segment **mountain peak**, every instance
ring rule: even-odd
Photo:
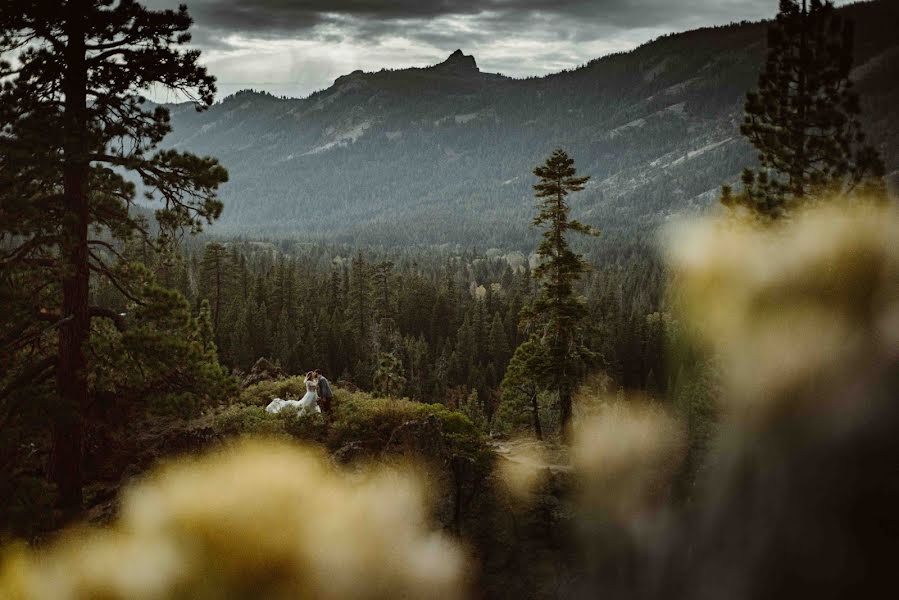
[[[443,62],[435,66],[445,69],[450,69],[456,72],[462,73],[467,72],[479,72],[475,59],[472,55],[465,55],[461,49],[457,49]]]

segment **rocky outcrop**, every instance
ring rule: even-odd
[[[534,466],[537,472],[536,481],[524,497],[514,492],[499,468],[501,461],[525,460],[514,452],[516,444],[509,441],[500,448],[494,446],[484,459],[450,451],[443,423],[433,416],[404,422],[395,428],[380,454],[381,461],[399,457],[425,461],[430,467],[434,516],[448,529],[466,541],[480,566],[478,586],[487,597],[543,598],[558,597],[560,590],[573,590],[573,582],[579,577],[572,531],[575,513],[573,506],[573,476],[571,467],[548,451],[549,463]],[[353,451],[347,447],[341,454]]]
[[[463,76],[469,74],[474,74],[481,73],[476,63],[475,58],[471,55],[466,55],[458,48],[443,62],[433,67],[433,69],[448,73]]]
[[[364,446],[361,442],[353,441],[343,445],[335,451],[331,453],[331,458],[333,462],[339,465],[346,465],[354,461],[365,457],[366,453]]]
[[[574,590],[575,583],[581,578],[578,549],[575,545],[574,477],[569,468],[548,465],[538,469],[536,480],[525,495],[510,488],[509,481],[501,474],[500,462],[509,460],[508,456],[496,455],[494,467],[483,481],[480,490],[467,506],[461,520],[460,535],[471,545],[480,569],[478,586],[485,598],[553,598],[580,597]]]
[[[388,460],[398,457],[425,463],[430,467],[432,494],[435,502],[434,509],[436,518],[448,529],[457,533],[461,531],[463,520],[472,517],[473,501],[481,491],[483,482],[489,473],[489,465],[481,464],[473,457],[455,453],[448,447],[442,423],[436,416],[429,416],[422,419],[406,421],[395,428],[381,453],[383,459]]]
[[[243,379],[241,383],[242,387],[246,388],[252,385],[265,381],[284,379],[286,375],[281,368],[264,358],[259,358],[253,366],[250,371]]]
[[[386,455],[402,455],[411,458],[415,457],[445,461],[452,457],[448,455],[444,441],[442,425],[439,419],[434,416],[429,416],[422,419],[406,421],[394,429],[382,453]]]

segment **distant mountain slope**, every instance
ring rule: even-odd
[[[182,104],[172,107],[174,132],[165,140],[169,145],[219,157],[231,173],[231,181],[221,192],[227,208],[215,230],[219,233],[383,243],[456,243],[506,247],[532,244],[532,169],[556,147],[564,147],[576,160],[580,172],[594,177],[586,191],[573,200],[582,217],[604,229],[608,241],[650,230],[672,214],[713,204],[720,184],[735,177],[754,155],[738,133],[745,92],[754,87],[765,52],[765,24],[746,23],[665,36],[633,51],[597,59],[580,68],[540,78],[518,80],[480,72],[474,58],[457,51],[441,64],[426,68],[351,74],[338,78],[332,87],[303,99],[282,99],[248,90],[227,98],[202,114]],[[856,77],[863,99],[868,129],[892,171],[899,165],[899,1],[881,0],[840,9],[857,23]]]

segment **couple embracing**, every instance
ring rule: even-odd
[[[301,415],[313,413],[324,413],[330,416],[332,409],[332,402],[333,394],[328,379],[322,375],[319,369],[307,373],[304,381],[306,393],[301,400],[285,400],[275,397],[265,410],[270,413],[278,413],[288,407],[295,408]]]

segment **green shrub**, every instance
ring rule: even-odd
[[[222,435],[245,435],[250,434],[255,435],[280,434],[285,433],[285,420],[282,416],[265,412],[264,407],[241,404],[235,404],[225,408],[214,417],[213,427],[216,432]]]
[[[267,413],[262,406],[235,404],[224,408],[213,417],[213,428],[217,433],[224,436],[245,435],[287,435],[305,441],[323,443],[327,437],[328,425],[322,414],[300,415],[296,411],[288,409],[276,414]]]
[[[421,414],[416,403],[406,400],[386,398],[374,398],[364,393],[338,392],[336,400],[334,430],[332,434],[332,444],[338,444],[343,441],[359,441],[368,448],[374,449],[383,447],[396,427],[407,421],[420,418]]]
[[[324,443],[328,435],[328,423],[325,416],[319,413],[299,415],[296,411],[286,410],[276,416],[282,421],[285,433],[297,439],[309,442]]]
[[[421,420],[433,416],[439,420],[448,450],[453,454],[466,456],[479,461],[486,458],[489,454],[483,435],[467,416],[438,404],[426,404],[403,399],[375,398],[366,393],[337,390],[335,397],[335,411],[331,420],[321,414],[299,415],[290,409],[277,414],[266,413],[261,401],[275,396],[286,397],[282,390],[289,389],[291,379],[274,382],[264,382],[247,389],[249,402],[235,404],[221,409],[213,419],[213,428],[221,435],[288,435],[299,440],[326,444],[331,450],[336,450],[351,442],[359,442],[368,451],[376,453],[385,447],[396,428],[408,421]]]
[[[246,405],[265,406],[277,397],[284,399],[300,399],[306,392],[304,379],[301,375],[284,379],[265,381],[249,386],[241,392],[238,398],[238,402]]]
[[[385,446],[394,430],[405,422],[434,416],[440,421],[445,439],[451,452],[479,459],[487,452],[483,436],[471,421],[463,414],[449,409],[442,405],[416,402],[405,399],[375,398],[365,393],[352,393],[341,390],[337,393],[335,416],[329,435],[329,444],[333,449],[349,442],[361,442],[366,449],[379,450]]]

